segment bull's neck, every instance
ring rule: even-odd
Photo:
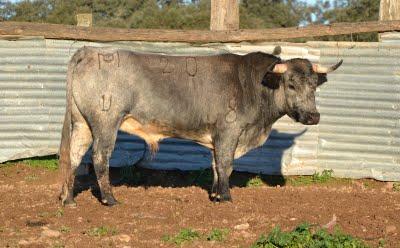
[[[268,88],[264,86],[261,92],[261,112],[263,116],[264,126],[266,127],[270,127],[273,123],[286,114],[286,111],[284,93],[282,86],[278,89],[273,90]]]

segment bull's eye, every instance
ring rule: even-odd
[[[295,89],[294,85],[290,84],[289,85],[289,89],[294,90],[295,90]]]

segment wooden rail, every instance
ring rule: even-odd
[[[80,40],[106,42],[117,41],[144,41],[205,43],[212,42],[230,42],[253,41],[269,41],[322,36],[326,36],[357,33],[374,32],[400,31],[400,20],[395,21],[377,21],[353,23],[340,23],[329,25],[319,25],[303,27],[266,29],[227,31],[191,30],[139,29],[103,28],[97,27],[81,27],[69,25],[34,23],[12,22],[0,22],[0,38],[16,38],[26,36],[38,36],[51,39],[59,39]]]

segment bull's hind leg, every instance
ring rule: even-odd
[[[113,151],[115,145],[119,123],[115,123],[115,125],[103,124],[98,126],[93,129],[93,162],[96,175],[101,195],[101,202],[105,205],[112,206],[118,203],[114,197],[112,191],[109,178],[109,160]]]
[[[75,206],[76,204],[74,200],[74,185],[76,170],[80,164],[83,157],[89,148],[92,142],[92,137],[91,132],[87,124],[82,122],[77,122],[73,124],[72,131],[70,148],[70,152],[71,168],[66,176],[66,180],[63,186],[63,191],[60,197],[63,205],[68,206]]]

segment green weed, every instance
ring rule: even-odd
[[[119,232],[114,228],[106,226],[100,226],[102,227],[97,227],[93,228],[86,232],[90,236],[100,237],[108,235],[115,235]]]
[[[397,182],[393,184],[393,191],[398,192],[400,192],[400,182]]]
[[[55,216],[58,217],[62,217],[64,214],[64,209],[60,208],[59,207],[55,213]]]
[[[364,188],[368,189],[372,188],[372,186],[370,182],[366,181],[365,181],[361,184],[363,184]]]
[[[334,170],[325,170],[320,173],[316,172],[311,176],[304,176],[288,177],[288,181],[290,185],[297,186],[301,186],[315,184],[321,184],[329,182],[335,179],[332,177],[333,171]]]
[[[262,179],[260,175],[255,176],[257,177],[251,178],[248,182],[247,180],[246,187],[256,187],[263,186],[264,184]]]
[[[349,235],[345,234],[338,230],[333,233],[329,233],[324,229],[320,229],[313,231],[309,224],[301,224],[292,231],[290,232],[284,232],[278,227],[273,229],[268,236],[262,235],[250,248],[299,248],[303,247],[312,248],[328,247],[357,248],[369,248],[364,242]]]
[[[191,242],[195,240],[200,238],[201,235],[196,231],[189,228],[185,229],[183,229],[177,234],[175,236],[165,235],[162,238],[162,240],[166,242],[173,243],[180,246],[181,245],[186,242]]]
[[[323,183],[327,182],[332,179],[333,170],[323,170],[321,174],[317,172],[312,175],[313,182],[318,183]]]
[[[229,229],[223,228],[225,229],[219,229],[215,228],[217,229],[212,229],[210,233],[208,234],[207,239],[209,241],[220,241],[218,242],[224,241],[226,237],[229,233]]]
[[[385,239],[379,239],[378,248],[385,248],[386,243]]]
[[[71,228],[67,226],[61,226],[59,230],[61,233],[69,233],[71,230]]]

